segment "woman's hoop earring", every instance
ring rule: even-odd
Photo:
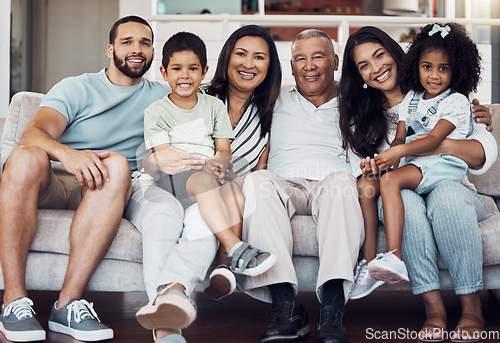
[[[364,88],[362,89],[367,89],[368,87],[368,86],[365,82],[362,87]]]

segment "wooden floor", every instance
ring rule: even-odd
[[[419,297],[403,292],[378,291],[368,297],[357,301],[350,301],[347,306],[347,331],[351,343],[372,342],[416,342],[415,336],[423,322],[423,306]],[[188,329],[184,330],[184,336],[189,343],[251,343],[260,342],[261,334],[269,322],[269,305],[253,299],[239,292],[216,303],[200,292],[194,296],[198,307],[198,318]],[[102,293],[90,292],[84,295],[87,300],[93,302],[102,322],[114,329],[115,339],[111,342],[152,342],[151,333],[140,326],[135,319],[135,313],[147,300],[145,293]],[[489,339],[482,342],[500,343],[500,305],[491,300],[487,292],[482,292],[481,296],[485,318],[490,336],[496,335],[496,339]],[[37,317],[46,330],[51,306],[58,294],[54,292],[31,292],[30,297],[34,300]],[[445,292],[444,296],[449,318],[448,324],[450,329],[454,329],[460,313],[460,304],[458,298],[451,292]],[[315,294],[311,293],[299,294],[299,300],[307,309],[311,326],[313,327],[317,316],[318,306]],[[78,342],[69,336],[48,332],[46,342]],[[300,342],[306,343],[314,343],[314,328],[312,335]],[[1,333],[0,342],[8,342]]]

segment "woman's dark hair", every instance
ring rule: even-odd
[[[426,53],[432,51],[444,51],[448,56],[452,74],[450,85],[451,89],[468,97],[470,92],[477,90],[477,86],[480,80],[481,66],[481,59],[476,44],[472,41],[464,27],[457,23],[448,23],[441,26],[440,24],[429,24],[423,27],[421,31],[415,37],[410,46],[401,68],[401,84],[402,90],[406,92],[410,90],[419,91],[425,91],[419,80],[419,61],[421,56]],[[440,31],[429,37],[429,32],[433,29],[434,25],[444,28],[449,27],[449,33],[443,38]]]
[[[339,124],[342,135],[344,149],[352,148],[359,157],[373,156],[377,149],[384,141],[388,141],[387,135],[390,127],[396,119],[388,116],[384,109],[386,98],[382,91],[371,87],[363,88],[364,81],[359,72],[354,57],[354,50],[356,46],[369,42],[381,44],[394,60],[398,68],[404,57],[404,50],[386,33],[377,27],[365,26],[354,33],[348,38],[344,52],[340,88],[339,104],[340,114]]]
[[[280,92],[282,74],[281,70],[281,66],[275,44],[269,32],[262,27],[255,25],[247,25],[236,30],[226,41],[219,55],[217,66],[214,76],[210,84],[206,88],[206,92],[211,95],[215,96],[224,101],[228,101],[229,93],[229,80],[227,72],[230,58],[235,45],[236,41],[246,36],[262,38],[267,43],[270,56],[270,62],[267,74],[264,80],[255,90],[249,105],[253,105],[257,108],[257,112],[260,119],[261,129],[261,137],[264,137],[269,131],[271,126],[272,116],[275,104]]]

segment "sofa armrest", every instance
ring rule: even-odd
[[[473,175],[469,173],[467,175],[468,179],[473,183],[479,193],[491,196],[495,198],[500,197],[500,158],[498,158],[489,169],[484,173],[480,175]],[[493,104],[489,105],[484,105],[489,108],[492,116],[493,136],[498,143],[500,143],[500,104]],[[496,144],[498,149],[500,148],[500,144]]]
[[[3,165],[10,154],[13,150],[18,145],[19,139],[23,131],[39,106],[44,94],[31,92],[17,92],[12,98],[3,129],[1,144],[1,163],[0,167],[3,168]]]
[[[7,118],[1,117],[0,118],[0,138],[2,135],[4,126],[6,119]],[[1,143],[0,145],[0,157],[1,155]]]

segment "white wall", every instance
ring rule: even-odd
[[[162,80],[159,70],[161,63],[161,52],[163,44],[170,36],[179,31],[187,31],[192,32],[200,36],[204,41],[207,46],[207,50],[209,70],[205,81],[210,81],[214,73],[219,52],[224,42],[231,33],[243,24],[237,21],[242,19],[236,19],[236,21],[225,21],[223,16],[220,20],[216,20],[217,16],[213,15],[205,19],[205,16],[186,16],[186,20],[181,14],[180,16],[168,16],[167,20],[162,16],[153,17],[149,19],[155,33],[155,44],[156,55],[152,67],[146,75],[147,78],[160,81]],[[477,94],[471,94],[471,97],[477,97],[481,103],[488,104],[492,102],[492,57],[491,44],[478,44],[478,48],[482,57],[482,80],[478,88]],[[291,42],[283,41],[277,41],[276,43],[282,67],[283,75],[282,84],[290,84],[294,83],[290,65],[290,50]],[[343,46],[337,42],[334,42],[335,49],[341,62],[343,55]],[[395,28],[397,28],[396,32],[401,32],[401,27],[405,27],[404,22]],[[341,65],[335,77],[339,81],[341,67]],[[399,35],[389,33],[397,40]],[[265,27],[266,23],[257,23]],[[309,27],[316,27],[312,23]],[[373,26],[381,26],[376,23]],[[401,43],[405,46],[409,43]],[[197,17],[195,22],[193,17]]]
[[[146,19],[153,15],[154,0],[141,1],[140,4],[135,0],[119,0],[119,18],[129,15],[136,15],[142,17]]]
[[[168,22],[159,22],[151,19],[153,15],[156,15],[156,11],[154,1],[146,1],[139,6],[135,0],[119,0],[119,13],[120,17],[131,15],[138,15],[149,21],[153,29],[155,36],[154,49],[155,47],[155,58],[151,68],[145,75],[148,79],[164,82],[159,71],[162,56],[161,55],[163,45],[170,36],[180,31],[187,31],[199,35],[204,41],[207,47],[207,61],[209,68],[205,81],[210,81],[214,74],[218,56],[223,44],[229,35],[240,26],[238,23],[231,24],[227,33],[224,25],[220,22],[206,23],[192,22],[188,20],[184,21]]]
[[[106,55],[109,30],[114,22],[119,18],[118,9],[119,0],[47,0],[46,11],[45,63],[41,67],[45,73],[44,93],[56,83],[67,76],[73,76],[88,72],[97,72],[103,68],[109,66],[109,59]]]
[[[155,58],[151,68],[145,76],[150,79],[161,81],[163,80],[159,71],[162,58],[162,48],[167,39],[174,34],[180,31],[184,31],[191,32],[199,36],[204,42],[207,48],[207,62],[209,69],[205,79],[207,82],[211,80],[214,74],[219,53],[225,41],[230,34],[240,26],[237,22],[230,26],[226,34],[224,26],[221,22],[207,22],[203,23],[187,21],[173,22],[157,22],[153,21],[151,22],[155,35],[155,40],[154,44],[155,50]]]
[[[3,75],[0,78],[0,117],[5,117],[7,113],[8,107],[10,100],[10,88],[9,84],[10,66],[10,27],[11,5],[10,0],[6,1],[0,1],[0,75]]]

